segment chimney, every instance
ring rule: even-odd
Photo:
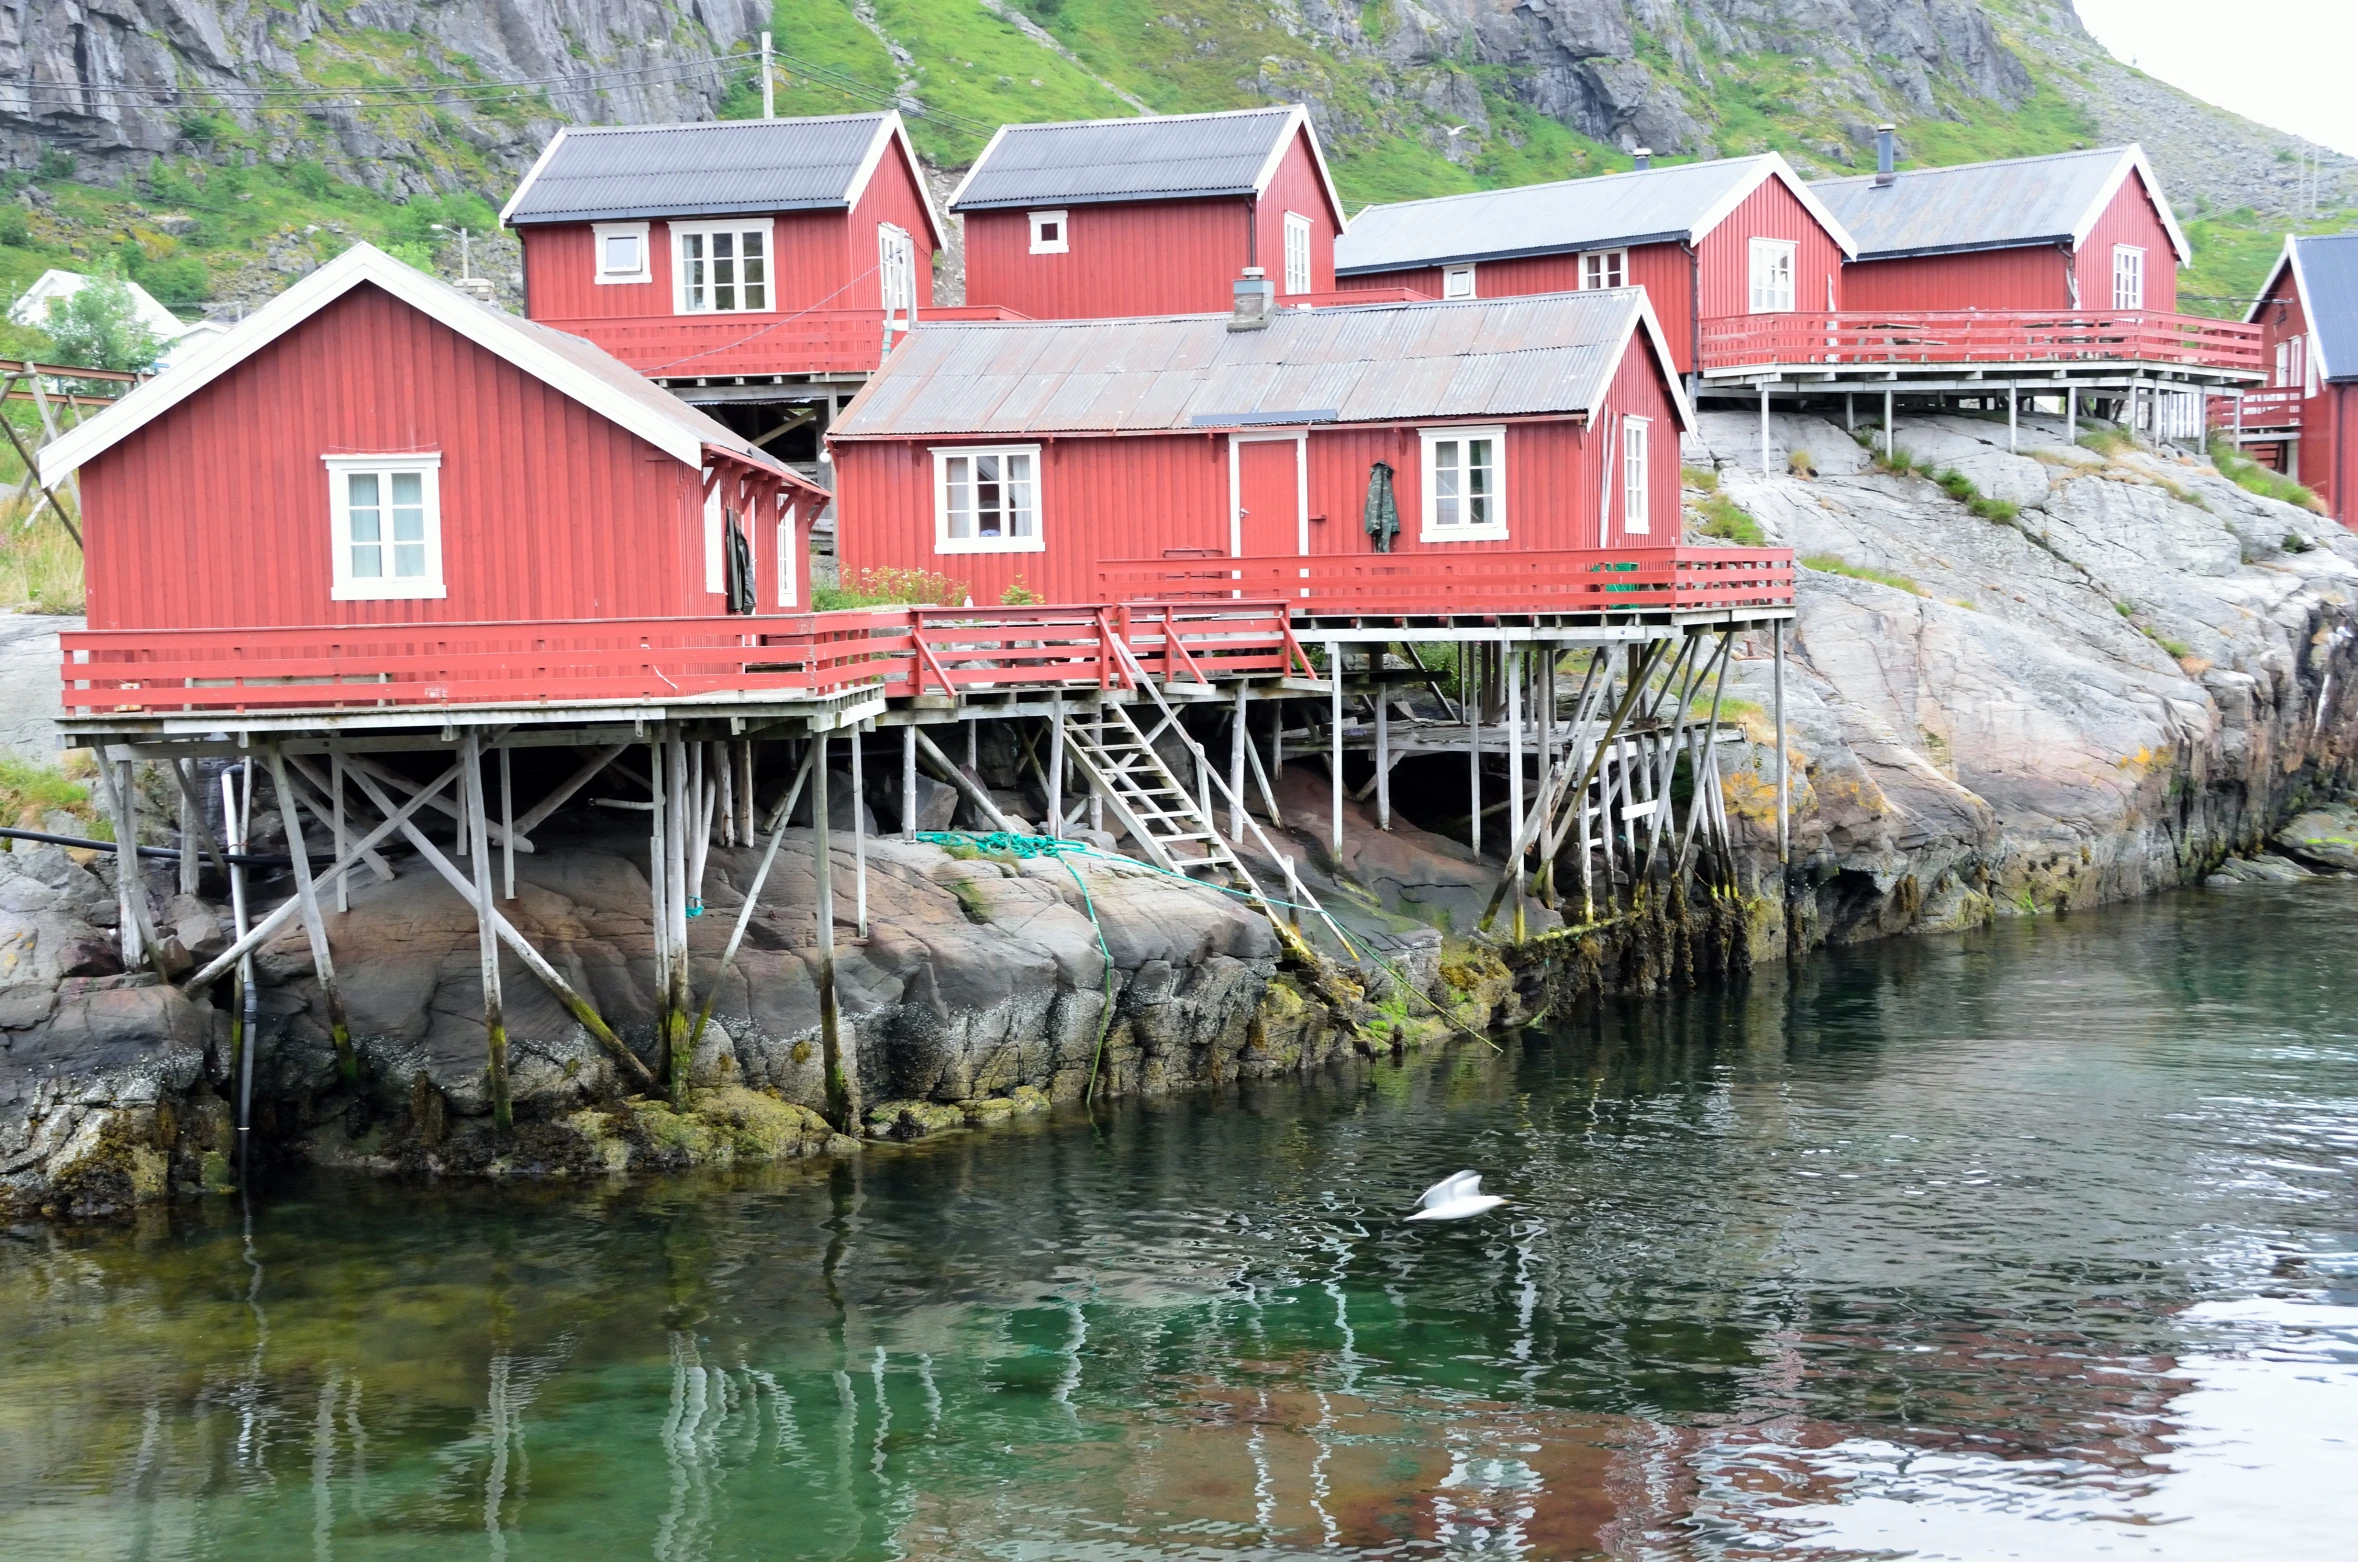
[[[1879,188],[1892,185],[1895,181],[1895,141],[1896,125],[1884,124],[1877,127],[1877,172],[1874,185]]]
[[[1233,284],[1233,312],[1227,328],[1231,331],[1259,330],[1266,327],[1274,311],[1274,286],[1261,267],[1249,266],[1244,268],[1242,277]]]
[[[1652,153],[1651,147],[1642,147],[1635,148],[1633,154],[1635,169],[1639,171],[1650,170]]]

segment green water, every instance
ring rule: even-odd
[[[2358,1526],[2358,1018],[2358,884],[2208,894],[1834,956],[1742,994],[1618,1007],[1558,1031],[1313,1081],[1142,1105],[868,1155],[856,1166],[594,1187],[481,1189],[312,1179],[120,1231],[13,1230],[0,1248],[0,1554],[10,1558],[589,1559],[1968,1556],[2346,1557]],[[1464,1166],[1514,1202],[1466,1226],[1405,1226],[1397,1218],[1427,1182]]]

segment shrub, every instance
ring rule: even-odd
[[[0,245],[23,248],[29,244],[31,238],[29,220],[25,211],[13,203],[0,204]]]
[[[62,147],[50,146],[42,150],[37,165],[38,176],[45,180],[67,179],[73,174],[75,166],[72,154]]]
[[[1003,605],[1018,606],[1041,604],[1045,599],[1041,594],[1028,587],[1022,574],[1018,573],[1002,594],[1000,600]]]
[[[2194,655],[2193,648],[2185,642],[2168,638],[2158,638],[2156,643],[2175,659],[2184,660]]]
[[[168,307],[201,304],[212,296],[212,277],[209,268],[198,258],[188,255],[178,255],[146,263],[137,268],[136,277],[141,285]]]
[[[1812,477],[1816,476],[1816,468],[1811,454],[1805,449],[1793,449],[1788,456],[1788,471],[1795,476]]]
[[[1877,584],[1921,596],[1929,595],[1912,578],[1866,566],[1854,565],[1836,555],[1823,553],[1804,556],[1798,561],[1804,568]]]
[[[96,275],[70,297],[50,299],[46,327],[60,358],[69,363],[113,370],[139,370],[154,363],[160,344],[156,334],[140,321],[128,286],[119,273],[109,270]]]
[[[864,568],[849,587],[816,587],[813,592],[813,609],[824,611],[900,605],[962,606],[970,597],[969,584],[935,572],[891,567]]]
[[[1732,541],[1747,546],[1763,546],[1766,541],[1765,535],[1755,520],[1726,497],[1715,493],[1700,506],[1704,519],[1697,529],[1701,535]]]
[[[2304,485],[2244,457],[2225,440],[2214,440],[2209,447],[2213,464],[2220,473],[2247,491],[2323,514],[2323,506],[2317,495]]]

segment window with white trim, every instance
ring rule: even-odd
[[[1795,241],[1754,237],[1749,244],[1750,270],[1750,313],[1793,312],[1796,307],[1796,246]]]
[[[2305,396],[2314,397],[2321,394],[2318,354],[2308,351],[2306,336],[2298,339],[2301,345],[2301,372],[2298,383],[2303,385]]]
[[[2112,252],[2113,274],[2112,308],[2116,310],[2141,310],[2145,308],[2145,249],[2136,246],[2115,245]]]
[[[682,314],[716,312],[767,312],[771,307],[772,224],[765,219],[757,223],[672,224],[676,312]]]
[[[934,449],[937,553],[1044,552],[1039,500],[1039,446],[947,447]]]
[[[1505,429],[1501,426],[1453,427],[1420,430],[1423,502],[1421,540],[1432,542],[1503,540],[1508,537],[1503,485]]]
[[[2307,377],[2305,363],[2305,337],[2295,336],[2280,340],[2274,347],[2274,368],[2272,384],[2280,389],[2304,385]]]
[[[629,223],[598,223],[592,225],[595,266],[594,280],[598,284],[641,284],[652,280],[648,222]]]
[[[1312,292],[1311,225],[1309,217],[1289,211],[1284,214],[1284,291],[1289,296]]]
[[[720,483],[715,482],[706,492],[703,517],[703,540],[705,589],[708,594],[726,595],[726,521]]]
[[[1041,210],[1028,213],[1030,239],[1029,252],[1033,254],[1059,254],[1069,252],[1069,225],[1066,211],[1059,210]]]
[[[778,587],[777,606],[792,607],[797,604],[797,581],[800,563],[797,553],[797,540],[794,509],[790,503],[781,513],[777,526]]]
[[[1649,440],[1650,419],[1626,415],[1620,422],[1621,452],[1625,533],[1642,534],[1650,532]]]
[[[917,305],[915,250],[911,236],[907,231],[893,224],[878,224],[880,306],[888,313],[913,316]]]
[[[323,457],[329,481],[333,562],[331,600],[443,598],[448,594],[443,580],[438,490],[439,452],[384,455],[338,455]]]
[[[1447,267],[1443,268],[1443,300],[1463,300],[1477,298],[1476,267],[1470,264]]]
[[[1584,251],[1579,258],[1579,286],[1581,290],[1619,288],[1627,285],[1627,251],[1623,249]]]

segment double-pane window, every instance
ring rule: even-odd
[[[878,265],[882,308],[889,314],[912,316],[917,306],[917,300],[914,246],[910,234],[896,225],[880,224],[878,228],[879,258]]]
[[[994,448],[951,448],[934,450],[936,476],[937,552],[1042,551],[1038,490],[1038,446]]]
[[[1750,242],[1750,313],[1792,312],[1796,306],[1795,260],[1796,244],[1788,240],[1753,238]]]
[[[2145,306],[2145,290],[2144,275],[2145,251],[2141,247],[2116,245],[2113,250],[2113,309],[2118,310],[2142,310]]]
[[[341,600],[444,596],[439,531],[438,494],[439,456],[429,454],[398,457],[334,456],[325,458],[330,479],[333,562],[332,599]]]
[[[1627,251],[1622,249],[1583,252],[1580,258],[1580,287],[1584,290],[1618,288],[1627,285]]]
[[[767,222],[754,226],[674,226],[680,313],[755,312],[770,310],[770,226]]]
[[[1650,532],[1649,436],[1650,420],[1639,417],[1624,417],[1621,422],[1621,453],[1624,494],[1624,528],[1627,533],[1640,534]]]
[[[1289,296],[1310,293],[1312,289],[1311,226],[1309,219],[1301,214],[1289,212],[1284,216],[1284,291]]]
[[[1506,537],[1503,474],[1504,429],[1498,427],[1429,429],[1420,432],[1424,469],[1424,521],[1421,536],[1425,541],[1458,541]]]

